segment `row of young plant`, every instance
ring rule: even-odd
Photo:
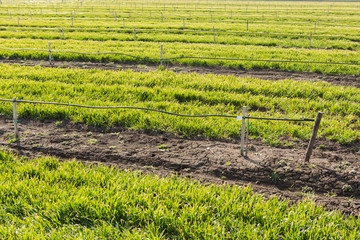
[[[238,68],[255,69],[269,68],[303,72],[306,71],[335,74],[351,74],[356,75],[360,74],[360,65],[327,64],[311,63],[312,62],[321,62],[353,64],[360,64],[360,54],[356,51],[329,50],[315,49],[290,49],[273,47],[255,46],[241,46],[205,44],[169,43],[160,43],[133,41],[129,42],[108,41],[102,42],[98,41],[62,40],[51,40],[51,51],[70,51],[84,53],[94,53],[89,55],[66,52],[59,53],[53,52],[52,56],[54,60],[69,61],[115,62],[119,63],[128,62],[159,63],[161,56],[161,44],[164,47],[163,58],[176,58],[174,59],[169,59],[169,62],[187,65],[208,66],[221,66]],[[49,59],[49,55],[47,51],[49,47],[49,41],[39,39],[35,42],[31,39],[5,39],[1,40],[0,57],[2,58],[19,59]],[[41,49],[45,51],[13,51],[1,48],[22,49]],[[110,53],[121,53],[131,55],[103,54],[96,54],[105,52]],[[294,61],[296,62],[280,62],[284,60]],[[235,59],[247,59],[251,61],[237,60]],[[228,58],[231,60],[225,60],[220,58]]]
[[[176,19],[186,17],[196,20],[203,20],[208,21],[211,17],[215,20],[231,21],[242,20],[252,20],[264,17],[268,21],[290,21],[307,24],[309,21],[314,22],[321,18],[322,23],[329,24],[349,24],[356,26],[356,12],[359,6],[352,3],[339,3],[330,5],[327,3],[312,3],[306,8],[293,1],[280,5],[275,2],[264,4],[260,2],[249,3],[239,2],[225,5],[221,3],[195,2],[180,3],[171,1],[164,4],[155,3],[150,1],[135,2],[127,3],[114,1],[101,4],[92,2],[88,2],[82,5],[67,2],[54,5],[36,3],[35,5],[18,2],[18,4],[3,4],[0,8],[0,14],[5,16],[14,15],[18,15],[26,17],[63,17],[71,12],[84,18],[88,17],[93,18],[115,17],[115,13],[119,15],[125,14],[142,18],[153,18],[158,17],[162,14],[168,19]]]
[[[288,80],[274,82],[248,78],[239,78],[231,76],[204,75],[190,74],[176,74],[170,71],[159,71],[148,73],[135,72],[129,71],[123,72],[95,70],[53,69],[38,67],[25,67],[5,65],[0,65],[0,98],[32,100],[79,104],[98,106],[130,106],[145,107],[185,114],[214,114],[241,115],[242,106],[247,106],[251,116],[261,117],[296,118],[315,118],[318,111],[325,112],[318,137],[334,140],[342,144],[350,144],[360,140],[360,90],[356,88],[335,86],[325,83],[299,82]],[[192,136],[201,136],[209,138],[237,138],[240,134],[240,123],[234,119],[222,118],[188,118],[176,117],[159,113],[135,110],[101,110],[61,107],[47,105],[19,104],[18,109],[21,118],[57,119],[61,120],[66,119],[98,126],[118,125],[130,128],[166,131]],[[279,145],[285,143],[291,146],[300,139],[309,140],[313,123],[292,123],[276,121],[267,121],[251,120],[250,137],[262,139],[272,145]],[[0,107],[0,112],[11,117],[13,106],[9,103],[3,103]]]
[[[83,29],[79,28],[75,30],[71,28],[26,28],[22,27],[20,28],[4,28],[0,29],[0,38],[5,39],[23,39],[21,38],[51,40],[58,39],[92,41],[135,41],[158,42],[173,42],[196,43],[203,43],[235,45],[246,45],[297,48],[335,49],[352,50],[360,50],[360,37],[323,37],[312,36],[310,41],[310,35],[296,35],[292,36],[267,34],[222,32],[217,30],[201,31],[191,30],[187,29],[183,30],[170,30],[142,29],[136,28],[135,30],[130,28],[124,29],[119,28],[116,30],[102,29]],[[357,38],[359,42],[356,41]]]
[[[134,16],[116,14],[117,17],[107,18],[84,18],[77,16],[76,17],[69,15],[50,18],[49,17],[37,18],[23,17],[19,16],[2,17],[2,26],[40,27],[68,27],[89,28],[93,27],[105,29],[116,27],[134,27],[154,29],[155,28],[162,28],[183,29],[184,26],[189,29],[200,30],[207,30],[214,27],[220,31],[237,31],[260,32],[272,34],[278,33],[287,34],[304,34],[309,35],[311,31],[313,34],[322,35],[336,36],[340,35],[346,37],[350,36],[357,37],[356,32],[359,27],[344,24],[336,25],[321,23],[317,21],[304,23],[295,22],[287,22],[286,19],[279,19],[279,21],[266,22],[264,18],[245,19],[240,21],[224,21],[220,20],[202,21],[197,21],[187,18],[167,19],[161,18],[138,18]]]
[[[359,220],[352,216],[346,218],[338,212],[329,212],[307,200],[290,206],[288,201],[281,201],[274,197],[268,199],[253,193],[250,186],[242,188],[235,186],[203,186],[198,182],[175,177],[163,178],[138,172],[122,171],[100,165],[84,165],[75,161],[61,162],[53,158],[44,158],[29,160],[19,159],[6,151],[0,149],[0,177],[2,181],[0,188],[0,235],[5,239],[61,239],[65,238],[78,239],[280,239],[357,239],[359,235]]]

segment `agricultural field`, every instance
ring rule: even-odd
[[[10,239],[47,238],[158,239],[359,239],[360,189],[360,14],[360,3],[349,1],[338,2],[264,1],[89,1],[11,1],[0,2],[0,174],[3,182],[0,186],[0,235]],[[304,162],[305,154],[314,125],[313,121],[320,111],[323,115],[310,161]],[[15,121],[12,99],[102,107],[129,107],[138,109],[121,108],[101,109],[17,102]],[[245,152],[240,147],[243,105],[247,109],[245,125]],[[19,137],[15,136],[14,123],[18,125]],[[307,121],[287,121],[291,119]]]
[[[49,41],[53,52],[51,56],[54,60],[73,60],[107,62],[129,62],[158,63],[163,59],[164,63],[175,64],[209,66],[223,66],[235,68],[272,69],[279,69],[295,71],[308,71],[324,73],[359,75],[360,69],[358,13],[360,6],[358,2],[286,2],[230,1],[218,2],[200,1],[196,2],[178,1],[174,2],[160,1],[106,1],[94,2],[90,1],[37,3],[11,2],[11,4],[4,1],[0,7],[0,48],[0,57],[15,59],[48,59]],[[35,49],[43,51],[13,51],[16,49]]]
[[[140,171],[129,172],[107,167],[91,165],[86,167],[75,161],[61,162],[53,158],[44,158],[32,160],[19,159],[6,152],[0,152],[0,173],[2,181],[0,188],[1,215],[0,232],[2,237],[9,239],[41,239],[45,238],[58,239],[65,237],[75,239],[204,239],[212,238],[247,239],[308,239],[337,238],[358,239],[359,220],[351,217],[345,221],[340,213],[330,213],[308,201],[288,207],[288,201],[281,201],[274,197],[267,200],[260,196],[253,194],[251,187],[240,188],[236,187],[204,186],[196,182],[174,177],[164,179],[150,175],[145,175]]]

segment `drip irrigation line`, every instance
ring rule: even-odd
[[[308,33],[300,34],[286,34],[282,33],[250,32],[234,31],[230,31],[218,29],[215,33],[226,34],[239,34],[243,36],[254,37],[259,36],[276,37],[280,36],[285,37],[294,37],[309,38]],[[137,28],[137,33],[157,32],[162,33],[174,33],[178,32],[199,33],[209,33],[209,35],[214,34],[212,29],[207,30],[195,29],[155,29]],[[68,32],[75,32],[74,30],[81,32],[91,32],[95,33],[102,32],[116,32],[133,33],[133,29],[127,28],[121,28],[117,29],[115,28],[111,29],[89,28],[64,28],[65,31],[72,30]],[[8,31],[18,31],[20,30],[24,32],[28,30],[37,30],[58,32],[60,27],[55,27],[51,28],[47,27],[44,28],[40,27],[39,28],[33,27],[18,27],[2,27]],[[317,34],[311,37],[314,39],[317,38],[340,39],[353,40],[353,39],[352,36],[333,35],[325,35]],[[358,36],[353,36],[355,39]]]
[[[300,34],[295,34],[287,33],[289,34],[279,33],[274,33],[256,32],[234,31],[230,31],[218,29],[216,33],[240,34],[247,35],[274,36],[274,37],[278,36],[289,37],[300,37],[309,38],[308,33]],[[212,33],[212,29],[205,30],[197,29],[147,29],[143,29],[139,28],[139,31],[146,32],[171,32],[197,32],[201,33],[206,32]],[[71,30],[91,31],[100,32],[123,31],[131,31],[131,29],[127,29],[121,28],[122,29],[117,29],[81,28],[71,28]],[[325,35],[317,34],[312,37],[315,38],[319,38],[342,39],[350,39],[349,36],[335,35]],[[27,30],[25,29],[43,30],[41,29],[48,30],[52,30],[56,31],[59,26],[51,28],[47,27],[44,28],[38,27],[39,28],[33,27],[22,26],[17,28]],[[141,19],[128,18],[124,18],[129,22],[137,22]],[[10,29],[12,28],[18,30],[15,26],[6,25],[2,27]],[[263,24],[265,23],[254,21],[248,23],[255,24],[259,23]],[[170,20],[174,22],[180,21],[177,19],[170,19]],[[271,24],[271,22],[266,22],[266,24]],[[158,19],[148,19],[151,20],[160,20]],[[355,26],[346,26],[349,27],[357,27]],[[238,22],[243,24],[243,21]],[[307,26],[312,28],[312,25]],[[277,26],[282,26],[280,25],[274,24]],[[333,27],[335,25],[328,25]],[[44,19],[43,17],[38,19]],[[327,24],[322,24],[323,26]]]
[[[262,120],[269,120],[284,121],[295,121],[299,122],[304,121],[312,122],[316,120],[313,119],[309,119],[307,118],[301,119],[292,119],[282,118],[284,119],[278,118],[272,118],[256,117],[245,117],[245,119],[249,119]]]
[[[232,61],[236,60],[241,61],[251,61],[266,62],[285,63],[299,63],[316,64],[320,64],[339,65],[351,65],[360,66],[360,63],[348,63],[328,62],[317,62],[307,61],[287,60],[280,60],[254,59],[247,59],[229,58],[225,58],[205,57],[175,57],[173,58],[166,58],[162,59],[165,61],[167,60],[186,59],[207,59],[212,60],[210,59],[217,60],[227,60]]]
[[[286,25],[292,25],[290,26],[301,24],[304,26],[306,23],[306,27],[311,27],[312,22],[305,21],[301,22],[298,21],[294,22],[281,22],[281,24],[276,24],[279,22],[273,21],[268,21],[264,23],[260,20],[256,19],[257,20],[250,22],[256,24],[272,24],[277,26]],[[92,18],[78,17],[76,21],[83,20],[91,20],[98,21],[96,20],[109,21],[114,21],[114,17],[102,17]],[[212,22],[218,22],[222,23],[226,22],[237,23],[242,23],[247,19],[213,19]],[[201,14],[196,17],[204,17],[193,20],[186,19],[192,23],[198,23],[209,22],[208,18],[208,14]],[[164,21],[160,18],[146,17],[134,18],[128,17],[128,21],[142,21],[146,20],[157,21]],[[321,24],[322,26],[339,27],[344,27],[359,28],[358,26],[341,24],[333,24],[325,22]],[[178,20],[188,16],[183,14],[176,14],[172,13],[171,16],[175,16],[177,18],[166,18],[172,21],[178,21]],[[57,20],[60,18],[54,17],[49,17],[45,18],[32,18],[32,20]],[[66,17],[61,20],[66,19],[71,19],[71,17],[68,17],[68,12],[57,13]],[[259,18],[261,17],[258,14],[254,15],[246,15],[249,17],[254,17]],[[25,20],[30,20],[30,16],[26,15],[21,15],[22,17],[26,16]],[[274,18],[274,15],[266,15],[265,18]],[[43,15],[54,15],[54,13],[43,13]],[[225,14],[223,15],[217,15],[219,18],[228,16]],[[145,13],[142,15],[146,15],[149,13]],[[10,19],[8,18],[0,18],[3,19]],[[154,12],[155,15],[158,12]],[[243,14],[241,11],[239,14]],[[314,18],[314,24],[316,21]],[[129,14],[134,13],[133,11]],[[278,17],[283,17],[282,15]],[[33,14],[36,15],[36,13]],[[79,16],[85,16],[84,15]],[[216,17],[216,15],[213,16]],[[3,13],[6,14],[8,13]],[[128,14],[130,13],[125,13]]]
[[[233,115],[210,114],[196,115],[182,114],[165,111],[161,110],[142,107],[119,106],[92,106],[75,104],[65,103],[48,102],[36,101],[20,100],[4,99],[0,99],[0,101],[10,102],[23,103],[43,104],[50,105],[55,105],[75,107],[85,108],[98,109],[126,109],[141,110],[157,112],[181,117],[192,117],[192,118],[211,117],[234,118],[239,119],[243,117]],[[302,119],[274,118],[254,117],[245,117],[245,119],[269,120],[284,121],[293,121],[302,122],[309,121],[307,122],[316,121],[313,119],[306,119],[308,118]]]
[[[316,62],[310,61],[288,60],[280,60],[258,59],[235,58],[227,58],[205,57],[199,57],[187,56],[189,57],[184,56],[180,57],[164,58],[160,59],[154,58],[141,57],[127,54],[124,53],[108,52],[89,53],[70,51],[63,51],[51,50],[52,53],[68,53],[86,55],[101,55],[105,54],[120,55],[148,61],[168,61],[180,59],[194,59],[215,60],[238,61],[249,61],[262,62],[285,63],[295,63],[314,64],[318,64],[339,65],[343,65],[360,66],[360,63],[349,63],[329,62]],[[34,51],[49,52],[49,50],[39,49],[30,49],[26,48],[22,49],[18,49],[6,48],[0,47],[0,49],[4,50],[17,51]]]

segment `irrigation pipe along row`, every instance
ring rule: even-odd
[[[16,106],[17,103],[30,103],[35,104],[56,105],[63,106],[84,108],[97,109],[125,109],[140,110],[156,112],[181,117],[199,118],[208,117],[234,118],[242,121],[241,134],[241,156],[247,156],[247,150],[244,146],[245,142],[245,136],[246,130],[245,126],[246,124],[245,122],[246,118],[249,122],[249,119],[260,120],[284,121],[301,122],[315,122],[311,139],[309,143],[305,159],[305,162],[309,162],[310,157],[320,123],[322,113],[319,112],[315,120],[306,118],[302,119],[275,118],[261,117],[254,117],[246,116],[246,108],[244,105],[243,109],[242,116],[231,115],[211,114],[196,115],[182,114],[176,113],[155,109],[142,107],[120,106],[94,106],[64,103],[38,101],[18,100],[15,98],[11,99],[0,99],[0,101],[7,102],[13,102],[13,118],[14,124],[15,138],[19,138],[18,121],[17,111]]]
[[[262,62],[285,63],[295,63],[314,64],[318,64],[339,65],[343,65],[360,66],[360,63],[355,63],[333,62],[317,62],[311,61],[289,60],[280,60],[258,59],[235,58],[227,58],[205,57],[183,56],[179,57],[163,58],[157,59],[159,58],[153,58],[141,57],[123,53],[113,52],[106,52],[88,53],[72,51],[59,51],[50,49],[50,41],[49,43],[49,50],[39,49],[32,49],[26,48],[20,49],[8,48],[0,47],[1,50],[18,51],[36,51],[54,53],[68,53],[86,55],[104,55],[108,54],[115,55],[120,55],[138,59],[149,61],[168,61],[180,59],[193,59],[214,60],[237,61],[253,61]]]

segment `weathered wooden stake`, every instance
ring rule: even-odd
[[[315,23],[314,30],[314,34],[316,34],[316,21]]]
[[[185,19],[183,17],[183,30],[185,30]]]
[[[14,128],[14,132],[15,138],[19,138],[18,123],[17,115],[16,102],[16,97],[14,97],[13,100],[13,114]]]
[[[307,149],[305,159],[305,163],[308,162],[309,162],[312,152],[315,141],[320,124],[321,119],[323,114],[322,112],[318,112],[314,125],[311,138]]]
[[[311,44],[312,36],[312,32],[310,32],[309,43],[309,48],[311,48]]]
[[[161,45],[161,63],[160,61],[162,67],[163,63],[163,45]]]
[[[18,26],[19,28],[19,15],[17,18]]]
[[[136,32],[136,27],[134,27],[134,40],[137,41]]]
[[[247,30],[248,32],[249,21],[247,19]]]
[[[214,44],[216,44],[216,42],[215,29],[213,25],[213,34],[214,40]]]
[[[51,53],[51,44],[49,41],[49,60],[50,66],[52,64],[51,59],[52,58]]]
[[[63,26],[62,29],[63,40],[65,40],[64,31]]]
[[[125,20],[123,16],[123,28],[125,28]]]
[[[246,106],[243,106],[242,117],[241,121],[242,119],[241,135],[241,155],[244,156],[245,156],[244,141],[245,143],[245,127],[246,111]]]

